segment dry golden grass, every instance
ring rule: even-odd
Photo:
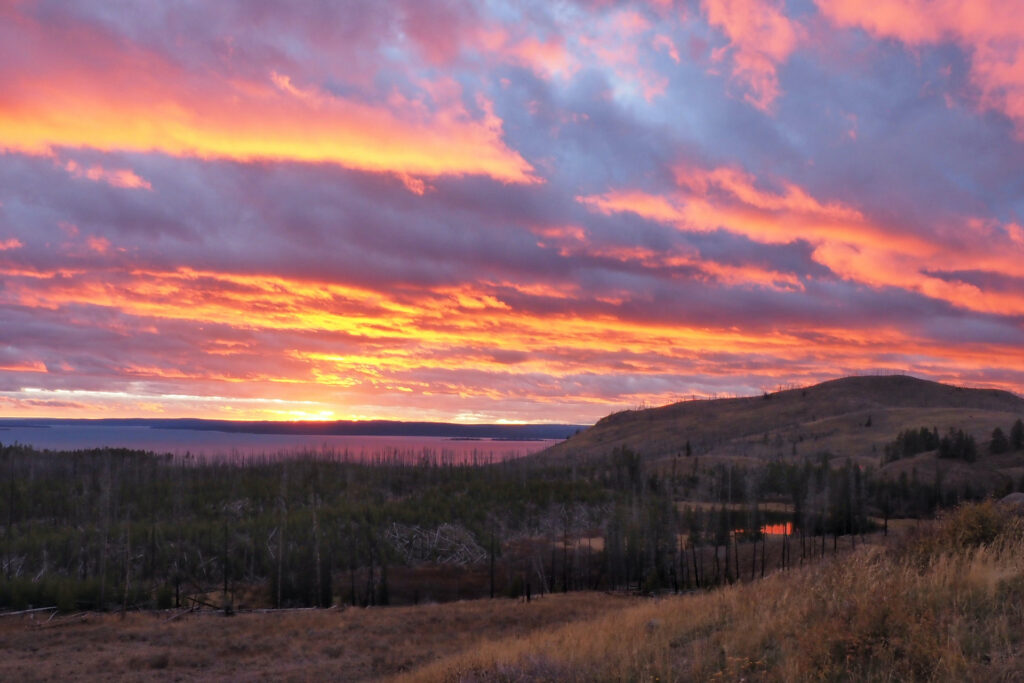
[[[527,604],[510,600],[483,600],[412,607],[247,613],[228,618],[211,612],[186,615],[167,621],[175,612],[127,614],[123,621],[116,613],[58,617],[47,623],[47,616],[0,617],[0,681],[68,680],[345,680],[376,680],[473,647],[482,639],[522,637],[537,629],[590,618],[634,604],[636,599],[589,593],[547,596]]]
[[[401,677],[400,681],[637,680],[742,680],[801,681],[805,680],[958,681],[1024,680],[1024,533],[1019,519],[1007,519],[989,507],[968,507],[925,532],[914,534],[898,549],[870,545],[825,566],[773,575],[765,580],[705,594],[645,602],[621,612],[520,637],[490,642],[466,653],[435,662]]]

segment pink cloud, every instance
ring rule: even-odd
[[[1019,135],[1024,136],[1024,14],[1017,3],[994,0],[890,0],[886,2],[864,3],[853,0],[816,0],[819,10],[837,26],[861,28],[876,38],[895,39],[913,47],[950,42],[963,48],[970,57],[970,79],[978,94],[978,104],[981,108],[1001,111],[1016,123]]]
[[[69,160],[64,166],[65,170],[74,177],[87,179],[98,182],[103,182],[115,187],[132,189],[136,188],[152,190],[151,184],[129,169],[106,169],[99,165],[92,165],[87,168],[83,167],[73,160]]]
[[[88,247],[93,251],[100,254],[106,254],[110,248],[110,244],[109,240],[103,237],[89,236],[86,241]]]
[[[475,39],[478,49],[503,61],[527,67],[539,76],[548,79],[555,76],[570,77],[575,73],[579,65],[567,49],[564,38],[559,35],[553,35],[542,39],[532,35],[514,36],[503,27],[492,27],[478,31]]]
[[[777,69],[795,49],[799,40],[800,27],[785,16],[781,3],[770,0],[703,0],[702,7],[710,25],[721,29],[728,37],[730,42],[726,50],[716,51],[716,57],[720,59],[728,52],[732,52],[732,77],[745,88],[744,99],[762,111],[770,111],[780,92]]]
[[[680,63],[680,57],[674,41],[669,36],[662,34],[655,35],[653,42],[653,47],[657,50],[666,52],[676,64]]]
[[[656,69],[651,59],[655,51],[666,48],[663,40],[659,46],[654,24],[641,13],[631,10],[618,10],[600,18],[589,26],[576,30],[574,37],[580,60],[586,63],[599,65],[613,75],[613,83],[618,94],[638,94],[649,103],[665,93],[669,82],[667,76]]]

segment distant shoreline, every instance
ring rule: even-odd
[[[317,436],[397,436],[438,437],[462,440],[534,441],[569,438],[579,430],[586,429],[589,425],[547,424],[467,424],[432,422],[409,422],[382,420],[363,421],[297,422],[208,420],[188,418],[172,419],[130,418],[95,419],[25,418],[0,418],[0,430],[5,431],[14,428],[44,429],[55,426],[70,427],[136,427],[156,429],[210,431],[233,433]]]

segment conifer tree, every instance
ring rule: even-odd
[[[989,449],[992,454],[1000,454],[1009,450],[1009,443],[1006,436],[1000,427],[996,427],[992,433]]]
[[[1019,450],[1024,447],[1024,423],[1019,417],[1011,427],[1010,434],[1010,447],[1014,450]]]

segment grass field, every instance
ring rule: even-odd
[[[636,598],[593,593],[550,594],[527,603],[507,599],[481,600],[412,607],[277,611],[242,613],[229,618],[212,611],[184,614],[175,611],[127,613],[123,619],[117,614],[60,615],[51,619],[45,614],[0,617],[0,681],[68,680],[373,680],[413,669],[445,656],[473,650],[481,641],[528,636],[532,632],[623,610],[637,602]]]

